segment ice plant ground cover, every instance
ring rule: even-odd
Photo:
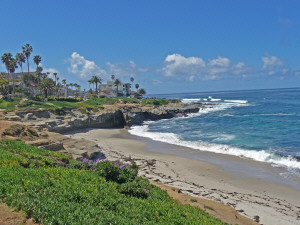
[[[108,105],[115,104],[121,102],[131,103],[145,105],[153,105],[157,106],[166,105],[169,103],[176,103],[181,102],[177,99],[141,99],[121,97],[115,98],[92,98],[85,100],[82,98],[71,98],[53,97],[49,97],[47,102],[42,98],[37,98],[29,100],[28,99],[20,101],[23,98],[13,98],[9,101],[6,101],[0,98],[0,109],[4,109],[10,111],[15,110],[16,106],[17,106],[19,110],[34,109],[38,108],[49,109],[75,108],[90,109],[103,109],[103,105]]]
[[[187,205],[181,205],[169,197],[166,192],[152,185],[146,180],[136,176],[136,170],[135,166],[121,168],[107,161],[89,164],[73,160],[71,155],[45,150],[16,141],[6,140],[0,142],[0,199],[13,208],[24,211],[28,216],[43,224],[225,224],[219,220],[212,217],[200,209]]]

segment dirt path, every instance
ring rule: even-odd
[[[17,224],[33,225],[37,223],[34,223],[33,219],[27,219],[25,213],[21,212],[17,212],[8,207],[6,204],[2,203],[0,203],[0,224],[3,225],[19,225]]]

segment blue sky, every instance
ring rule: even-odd
[[[68,82],[76,82],[87,88],[87,80],[93,75],[99,75],[107,81],[112,73],[123,81],[129,81],[129,76],[134,76],[136,81],[151,94],[158,93],[190,92],[274,88],[300,87],[300,2],[296,0],[284,1],[242,1],[238,0],[184,1],[130,1],[85,1],[81,0],[65,1],[0,0],[0,19],[1,23],[0,44],[0,55],[8,51],[15,55],[25,43],[30,43],[34,50],[33,55],[42,55],[42,65],[46,71],[57,71],[61,79],[66,78]],[[0,70],[5,71],[4,66],[0,62]],[[34,68],[33,62],[30,67]]]

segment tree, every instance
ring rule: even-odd
[[[36,73],[37,77],[42,78],[42,74],[43,68],[40,66],[38,66],[36,70]]]
[[[111,75],[111,78],[114,83],[115,75]]]
[[[131,77],[130,80],[132,83],[132,89],[133,87],[134,77]]]
[[[57,96],[61,96],[61,92],[63,91],[61,91],[63,87],[63,86],[59,81],[56,85],[56,88]]]
[[[102,79],[98,76],[92,76],[92,79],[91,79],[94,84],[95,82],[96,88],[96,93],[98,96],[98,84],[101,84],[102,83]]]
[[[11,58],[9,66],[9,70],[11,74],[12,72],[13,76],[13,95],[15,95],[15,69],[18,68],[17,64],[17,60],[13,58]]]
[[[10,53],[4,53],[1,58],[1,60],[5,65],[7,72],[8,76],[7,74],[7,79],[9,79],[9,72],[10,66],[10,62],[12,58],[12,54]]]
[[[17,53],[15,57],[19,66],[20,66],[22,73],[23,76],[23,67],[22,69],[23,62],[24,64],[26,59],[23,53]]]
[[[56,72],[54,73],[53,74],[55,78],[55,84],[56,86],[57,77],[57,73]]]
[[[34,61],[34,62],[37,66],[38,67],[41,61],[41,56],[37,55],[36,56],[35,55],[33,59]]]
[[[114,83],[117,88],[117,97],[119,92],[118,90],[119,84],[120,86],[121,82],[119,79],[116,79]]]
[[[29,72],[29,59],[30,55],[33,50],[32,46],[28,44],[26,44],[22,47],[23,53],[25,56],[26,56],[28,68],[28,74]]]
[[[42,80],[39,85],[38,88],[44,92],[44,95],[46,99],[48,96],[49,91],[53,89],[54,87],[54,81],[50,78],[46,78]]]
[[[76,91],[76,96],[78,96],[80,91],[81,86],[76,83],[75,82],[74,86],[77,90]]]
[[[64,86],[64,96],[66,97],[67,94],[66,89],[66,79],[64,79],[63,78],[62,83]]]
[[[142,88],[138,90],[138,94],[141,95],[141,96],[146,94],[146,90],[143,88]]]
[[[91,78],[90,80],[88,80],[89,85],[89,89],[91,89],[90,86],[93,82]]]
[[[0,93],[3,95],[7,95],[8,91],[9,81],[7,78],[7,74],[5,73],[0,73]]]
[[[138,91],[139,85],[140,84],[135,84],[136,91],[137,89]]]

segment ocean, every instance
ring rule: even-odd
[[[211,92],[201,93],[190,93],[151,95],[151,97],[170,98],[180,99],[184,102],[198,102],[203,103],[204,108],[197,113],[190,114],[186,117],[175,118],[157,121],[146,122],[141,126],[134,126],[129,132],[134,135],[149,138],[153,140],[191,148],[203,151],[212,152],[249,158],[253,160],[268,163],[275,167],[281,167],[285,169],[290,173],[300,176],[300,88],[294,88],[292,89],[254,90],[242,91]]]

